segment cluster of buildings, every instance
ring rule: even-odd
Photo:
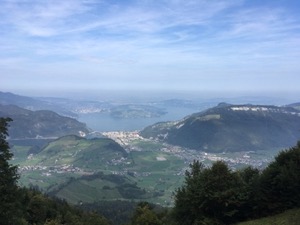
[[[43,176],[50,176],[55,173],[57,174],[62,173],[79,173],[81,174],[85,172],[80,168],[78,167],[74,167],[73,165],[69,165],[65,164],[64,165],[54,166],[49,166],[51,167],[46,166],[36,165],[29,165],[21,166],[19,167],[19,171],[20,173],[28,171],[41,171]]]

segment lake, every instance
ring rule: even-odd
[[[78,118],[79,122],[84,122],[90,128],[95,131],[103,132],[112,131],[130,131],[141,130],[147,126],[154,124],[158,122],[170,121],[179,120],[191,114],[200,111],[192,108],[168,107],[166,110],[168,113],[160,117],[150,118],[114,118],[108,113],[98,113],[80,114]]]

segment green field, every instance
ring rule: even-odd
[[[108,200],[124,200],[147,201],[165,205],[172,204],[172,195],[175,189],[182,184],[183,177],[179,174],[185,165],[183,160],[170,153],[160,151],[163,145],[159,143],[147,141],[137,141],[132,145],[138,150],[126,153],[122,147],[110,139],[97,139],[89,140],[73,136],[66,136],[49,143],[37,154],[29,154],[29,147],[15,145],[13,149],[15,157],[12,163],[20,165],[20,184],[26,186],[36,186],[45,191],[53,194],[58,197],[63,198],[74,204],[79,202],[90,203],[95,201]],[[105,177],[90,179],[95,173],[100,173]],[[105,176],[109,176],[113,174],[120,178],[111,180]]]
[[[185,152],[186,158],[165,150],[166,146],[162,143],[151,140],[135,140],[130,143],[130,151],[126,152],[121,146],[112,140],[107,138],[93,139],[85,139],[71,135],[63,137],[49,143],[36,154],[28,154],[32,151],[31,147],[16,145],[13,146],[14,159],[11,163],[20,165],[20,185],[29,186],[37,186],[46,192],[50,192],[58,197],[63,198],[75,204],[79,202],[89,203],[94,201],[107,200],[116,200],[121,199],[138,201],[142,200],[164,205],[172,205],[173,201],[172,197],[175,190],[183,184],[185,169],[191,161],[199,156],[199,152]],[[272,159],[273,151],[246,153],[250,156],[250,160],[256,160],[266,164]],[[84,179],[95,174],[100,173],[107,175],[116,175],[127,181],[125,183],[108,180],[103,178],[89,179]],[[244,153],[230,153],[225,155],[220,153],[215,155],[216,157],[233,158],[243,158]],[[209,158],[203,158],[200,160],[209,166],[212,162]],[[236,163],[234,168],[245,167],[244,163]],[[129,195],[124,192],[131,190],[132,195]],[[145,190],[145,194],[140,192]]]
[[[177,187],[181,186],[183,180],[182,176],[178,175],[179,173],[185,165],[183,161],[175,156],[169,153],[160,152],[156,151],[143,151],[139,152],[131,152],[131,156],[133,161],[132,167],[128,168],[128,170],[138,172],[137,179],[138,185],[143,188],[147,189],[157,194],[156,198],[149,199],[150,201],[161,204],[171,204],[172,200],[172,194]]]

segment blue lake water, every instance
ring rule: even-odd
[[[109,113],[100,113],[80,114],[78,120],[85,123],[90,128],[95,131],[103,132],[108,131],[128,131],[141,130],[147,126],[157,123],[157,122],[172,121],[181,119],[193,113],[198,112],[197,110],[189,108],[169,107],[167,110],[168,113],[160,117],[152,118],[145,118],[127,119],[129,118],[123,119],[115,118],[111,117]]]

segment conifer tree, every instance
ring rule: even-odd
[[[215,162],[210,168],[205,168],[203,164],[198,161],[194,161],[194,163],[190,165],[191,170],[186,172],[185,182],[183,186],[176,191],[175,196],[175,206],[173,212],[175,218],[178,223],[182,225],[199,224],[227,224],[235,222],[236,218],[238,218],[240,213],[239,208],[244,202],[246,198],[243,193],[243,184],[241,179],[237,173],[231,171],[225,163],[220,161]]]
[[[13,155],[10,151],[9,145],[6,140],[8,133],[8,123],[13,120],[9,118],[0,118],[0,224],[3,225],[20,224],[18,221],[19,204],[18,199],[18,189],[17,184],[18,178],[17,167],[10,164],[9,161]]]
[[[273,213],[280,212],[284,210],[293,208],[300,207],[300,143],[299,141],[296,146],[291,148],[287,150],[282,151],[275,157],[275,161],[268,165],[268,167],[263,171],[260,179],[260,183],[263,200],[261,204],[268,213]]]

